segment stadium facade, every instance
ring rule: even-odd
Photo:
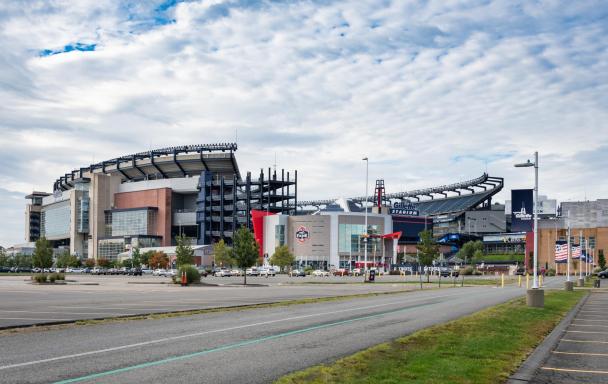
[[[258,210],[295,216],[297,201],[297,172],[262,170],[256,176],[249,172],[242,176],[235,157],[236,143],[193,145],[165,148],[119,157],[74,170],[58,178],[53,185],[53,193],[35,192],[27,196],[25,239],[31,243],[44,235],[57,250],[66,250],[82,258],[99,258],[114,259],[129,246],[138,247],[157,247],[174,245],[176,235],[183,234],[195,240],[198,245],[212,244],[222,238],[230,245],[235,230],[241,226],[252,227],[251,210]]]

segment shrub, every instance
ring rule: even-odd
[[[32,280],[38,283],[45,283],[47,280],[47,274],[43,273],[39,273],[41,274],[35,274],[31,276]]]
[[[473,275],[478,276],[482,275],[483,274],[482,272],[478,270],[474,270],[473,273]]]
[[[57,279],[58,274],[56,273],[51,273],[48,277],[49,282],[54,283]]]
[[[307,266],[304,270],[304,271],[306,275],[310,275],[314,269],[310,266]]]
[[[473,275],[474,271],[473,267],[469,267],[471,266],[464,268],[462,272],[462,275]]]
[[[400,275],[400,271],[398,270],[390,270],[389,273],[389,275]]]
[[[547,270],[546,275],[549,276],[555,276],[556,274],[556,273],[555,269],[551,268]]]
[[[181,283],[181,277],[183,272],[186,272],[186,279],[188,284],[195,283],[199,283],[201,278],[200,274],[196,268],[194,266],[190,265],[184,265],[179,268],[179,270],[175,280],[176,280],[177,283]]]

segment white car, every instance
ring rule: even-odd
[[[318,270],[313,271],[312,274],[313,276],[318,277],[329,277],[330,275],[331,274],[327,271],[325,271],[317,269]]]
[[[152,274],[154,275],[152,276],[164,276],[166,272],[166,270],[164,269],[155,269]]]
[[[260,274],[260,272],[258,268],[252,267],[254,268],[248,268],[246,271],[246,275],[249,276],[259,276]]]
[[[142,274],[151,274],[154,272],[151,269],[147,268],[142,268]]]
[[[262,276],[268,277],[271,276],[276,276],[276,271],[275,273],[274,269],[268,268],[262,268],[260,269],[259,270],[259,275]]]
[[[230,270],[232,271],[230,272],[232,276],[242,276],[242,274],[241,270],[237,269],[232,269],[234,270]]]
[[[232,276],[231,270],[230,270],[226,268],[223,268],[215,270],[214,275],[216,277],[228,277]]]
[[[168,277],[172,277],[177,275],[177,270],[175,269],[170,269],[165,272],[163,276]]]

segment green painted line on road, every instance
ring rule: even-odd
[[[404,308],[398,309],[336,322],[319,325],[259,338],[231,344],[188,354],[176,356],[168,358],[150,362],[138,364],[126,367],[97,373],[55,382],[55,384],[61,384],[74,383],[126,372],[138,369],[161,365],[182,360],[237,348],[260,343],[280,338],[309,332],[317,330],[374,318],[380,317],[385,315],[403,312],[421,307],[434,305],[442,302],[428,303],[415,305]]]

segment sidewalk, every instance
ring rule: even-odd
[[[552,384],[591,383],[608,383],[608,291],[593,291],[587,298],[583,299],[582,305],[571,313],[539,347],[531,356],[532,362],[526,361],[531,366],[536,363],[538,368],[530,372],[529,376],[519,372],[512,377],[509,383]]]

